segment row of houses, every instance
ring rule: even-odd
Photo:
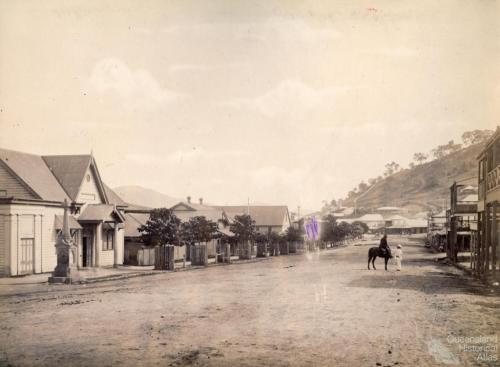
[[[140,243],[139,226],[147,221],[150,209],[126,203],[103,182],[93,155],[42,156],[4,149],[0,149],[0,276],[9,276],[52,272],[57,262],[55,245],[62,230],[64,209],[63,202],[69,202],[69,225],[72,238],[77,247],[77,265],[80,269],[124,265],[127,251],[133,251],[133,247]],[[216,222],[220,233],[231,236],[227,224],[235,215],[249,213],[256,222],[257,230],[262,233],[281,232],[291,225],[287,206],[217,206],[191,203],[188,199],[171,208],[180,219],[185,221],[194,216],[204,216]]]
[[[427,229],[427,222],[423,217],[418,215],[413,217],[408,216],[408,212],[405,208],[393,207],[383,207],[376,209],[376,213],[366,214],[356,218],[338,218],[339,222],[348,222],[346,223],[360,222],[364,223],[368,226],[370,233],[405,234],[415,234],[426,233]]]

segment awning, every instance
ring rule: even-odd
[[[113,222],[117,221],[119,222],[123,222],[126,220],[123,216],[113,205],[103,204],[88,204],[83,210],[78,219],[79,222]]]
[[[73,216],[69,215],[68,217],[69,221],[69,225],[71,230],[75,230],[82,229],[82,227],[81,226]],[[55,229],[58,230],[62,230],[63,226],[64,216],[62,215],[55,215]]]

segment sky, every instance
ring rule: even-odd
[[[141,185],[175,197],[203,197],[207,203],[230,204],[262,203],[314,209],[322,207],[322,201],[340,198],[363,180],[383,174],[385,163],[393,161],[407,167],[415,152],[425,152],[452,139],[459,142],[462,132],[474,129],[495,129],[500,117],[500,1],[255,1],[10,1],[0,0],[0,147],[38,154],[84,154],[93,153],[104,181],[110,186]]]

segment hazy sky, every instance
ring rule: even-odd
[[[104,179],[110,186],[139,184],[176,197],[204,197],[207,202],[227,204],[254,202],[318,208],[322,200],[341,197],[362,180],[382,174],[386,162],[394,160],[406,166],[416,151],[427,151],[451,139],[459,140],[463,131],[475,128],[495,128],[500,116],[500,1],[290,1],[43,1],[0,1],[0,147],[40,154],[81,154],[93,151]]]

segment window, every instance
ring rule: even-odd
[[[113,250],[114,231],[112,230],[106,230],[105,232],[104,230],[103,241],[103,251],[112,250]]]

